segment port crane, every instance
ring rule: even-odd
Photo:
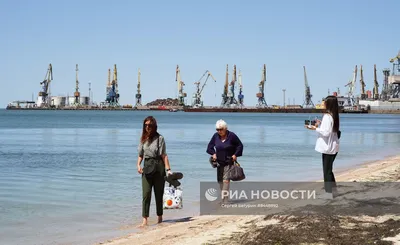
[[[379,98],[379,91],[378,89],[379,85],[377,79],[377,75],[376,64],[374,64],[374,84],[373,95],[375,100],[378,100]]]
[[[355,100],[353,92],[354,92],[356,79],[357,77],[357,64],[353,72],[353,78],[344,86],[347,87],[348,87],[348,96],[347,101],[344,102],[344,107],[346,107],[348,109],[353,109],[356,104],[357,104]]]
[[[185,101],[184,100],[187,95],[183,90],[183,88],[185,85],[185,84],[181,79],[180,71],[179,66],[180,65],[177,65],[176,70],[176,81],[178,85],[178,100],[179,106],[183,106],[185,105]]]
[[[50,63],[48,67],[48,69],[44,79],[41,83],[40,81],[40,85],[42,85],[42,91],[41,91],[38,93],[39,97],[39,101],[37,102],[40,102],[39,106],[42,107],[49,107],[50,105],[49,97],[50,93],[50,83],[53,79],[52,64]]]
[[[108,95],[106,101],[110,107],[118,107],[119,105],[119,97],[118,88],[117,69],[116,64],[114,64],[113,80],[112,80]]]
[[[383,85],[383,87],[381,91],[381,99],[385,101],[386,100],[388,100],[392,93],[391,88],[391,86],[389,86],[389,79],[388,79],[390,75],[390,69],[388,68],[386,68],[382,70],[384,78]]]
[[[266,78],[266,65],[264,64],[262,72],[262,76],[261,80],[259,84],[259,91],[256,95],[257,99],[258,97],[258,102],[256,106],[257,107],[268,107],[265,98],[264,90]]]
[[[136,100],[135,107],[142,106],[141,98],[142,96],[141,97],[140,82],[140,75],[141,77],[140,67],[138,70],[138,80],[137,89]]]
[[[303,107],[306,108],[314,108],[315,106],[312,100],[312,95],[310,91],[310,87],[308,83],[307,75],[306,74],[306,70],[305,66],[303,66],[304,74],[305,92],[305,98],[303,103]]]
[[[73,105],[75,106],[79,106],[80,104],[80,99],[79,84],[78,73],[79,69],[78,68],[78,64],[76,64],[76,86],[74,94],[74,101]]]
[[[391,97],[394,98],[400,98],[400,50],[396,57],[390,59],[390,63],[394,63],[393,64],[392,74],[388,77],[388,82],[390,87],[391,93]]]
[[[360,96],[362,100],[365,100],[367,96],[366,97],[365,89],[366,85],[364,81],[363,73],[363,69],[361,64],[360,66],[360,86],[361,94]]]
[[[206,70],[202,76],[198,81],[194,83],[196,86],[196,91],[193,95],[193,99],[192,106],[195,108],[203,107],[203,102],[201,99],[201,95],[204,88],[210,76],[214,81],[216,84],[216,80],[210,71]],[[207,75],[206,79],[201,88],[200,87],[200,81]]]
[[[228,71],[229,67],[227,63],[226,70],[226,74],[225,79],[224,90],[222,96],[221,108],[222,107],[226,107],[228,103],[228,94],[229,80],[228,82],[229,78],[229,74]]]
[[[243,93],[242,76],[241,71],[239,68],[238,79],[239,86],[238,103],[240,107],[243,107],[244,105],[244,97]]]
[[[236,65],[234,65],[233,70],[232,79],[229,87],[228,94],[227,93],[228,100],[226,105],[229,107],[233,106],[237,106],[238,104],[238,102],[235,97],[235,84],[237,80],[236,69]]]

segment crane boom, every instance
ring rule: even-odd
[[[349,88],[349,92],[348,92],[350,96],[353,96],[353,94],[355,86],[355,80],[356,82],[358,68],[356,64],[354,71],[353,72],[353,76],[352,80],[348,81],[350,82],[346,84],[345,87],[348,86]]]
[[[352,82],[352,86],[351,90],[352,96],[356,85],[357,73],[357,69],[358,69],[356,65],[355,68]]]
[[[201,94],[206,84],[209,77],[211,77],[214,81],[216,84],[216,80],[213,76],[210,71],[207,71],[207,77],[201,88],[200,93]]]
[[[192,106],[197,108],[199,107],[203,107],[203,102],[201,99],[201,95],[210,76],[214,81],[216,84],[216,81],[210,71],[206,70],[198,81],[193,83],[196,85],[196,91],[193,96],[194,100],[193,101]],[[206,79],[200,89],[200,82],[205,76],[206,75],[207,75]]]
[[[360,83],[361,95],[361,99],[365,99],[366,98],[365,89],[366,84],[365,84],[363,76],[363,69],[361,64],[360,66]]]
[[[374,92],[373,90],[374,98],[375,100],[379,99],[379,93],[378,89],[379,85],[377,79],[376,64],[374,64]]]
[[[224,93],[226,96],[228,92],[229,82],[229,68],[227,64],[226,69],[226,76],[224,89]]]
[[[357,77],[357,64],[353,72],[353,77],[351,81],[345,85],[345,87],[348,86],[349,88],[347,100],[344,104],[345,107],[349,108],[353,108],[356,104],[356,100],[355,100],[353,92],[354,92],[355,84]]]
[[[78,68],[78,64],[76,64],[76,86],[74,94],[75,99],[74,101],[74,105],[77,106],[80,104],[80,99],[79,84],[78,74],[79,70]]]
[[[110,79],[111,75],[111,69],[108,69],[108,79],[107,86],[110,87],[111,85],[111,77]]]
[[[114,75],[113,79],[115,83],[115,91],[117,95],[118,93],[118,83],[117,72],[117,68],[115,63],[114,66]]]
[[[142,106],[141,99],[141,88],[140,90],[141,82],[140,80],[141,72],[139,67],[138,72],[138,80],[137,89],[136,100],[135,107]]]
[[[111,83],[111,70],[109,67],[108,72],[108,77],[106,85],[106,101],[109,102],[110,100]]]
[[[390,59],[390,63],[394,63],[396,60],[400,60],[400,49],[396,57],[394,57]]]
[[[237,80],[236,65],[234,65],[233,70],[232,81],[230,82],[234,84]]]
[[[229,79],[229,72],[228,74],[229,67],[227,63],[226,67],[226,71],[225,80],[224,89],[222,95],[222,99],[221,106],[224,107],[228,105],[228,95]]]
[[[181,79],[180,71],[179,66],[180,65],[177,65],[176,70],[176,81],[178,85],[178,100],[179,106],[183,106],[185,105],[184,98],[186,97],[186,93],[184,93],[183,88],[183,87],[185,84]]]
[[[303,67],[304,75],[305,86],[306,90],[308,86],[307,74],[306,73],[306,69],[304,65]]]
[[[180,79],[180,74],[179,65],[177,65],[176,70],[176,77],[175,81],[177,82],[178,89],[178,93],[179,92],[181,88]]]
[[[210,73],[209,72],[207,69],[196,83],[195,81],[194,84],[196,85],[197,89],[197,94],[201,94],[202,91],[206,83],[206,82],[204,83],[201,89],[199,88],[200,82],[206,74]],[[209,75],[208,74],[206,81],[207,81]]]
[[[138,70],[138,83],[137,88],[137,92],[139,95],[141,91],[140,90],[140,74],[141,76],[140,67]]]

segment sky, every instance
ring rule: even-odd
[[[246,1],[230,0],[208,1],[161,1],[117,0],[113,1],[95,0],[70,0],[66,1],[38,0],[0,0],[0,69],[3,92],[0,98],[0,108],[5,108],[10,101],[36,99],[41,87],[40,83],[45,77],[49,63],[53,66],[52,96],[72,96],[75,89],[75,65],[79,65],[80,92],[82,96],[88,96],[90,82],[94,101],[98,103],[105,100],[108,69],[117,64],[120,99],[121,104],[134,104],[139,67],[141,71],[142,102],[146,104],[158,98],[176,98],[178,88],[175,78],[175,66],[179,65],[186,95],[186,103],[191,104],[196,82],[207,69],[212,73],[216,81],[208,80],[202,95],[205,105],[220,105],[225,79],[226,65],[229,65],[229,81],[235,64],[242,74],[244,105],[256,106],[258,89],[263,65],[267,65],[267,78],[265,88],[267,104],[283,104],[283,94],[282,89],[286,89],[286,104],[304,104],[304,83],[303,66],[306,66],[308,81],[314,103],[319,103],[321,99],[339,88],[342,95],[348,90],[345,86],[352,77],[354,67],[362,65],[367,90],[373,90],[373,68],[376,63],[379,83],[382,89],[383,76],[382,69],[392,67],[388,61],[400,51],[400,32],[396,24],[400,2],[396,0],[375,1],[357,0],[320,1],[316,0]],[[359,74],[354,92],[360,94]]]

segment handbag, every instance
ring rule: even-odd
[[[183,192],[181,188],[176,188],[172,186],[170,186],[164,188],[163,203],[163,209],[182,209],[183,207]]]
[[[157,139],[157,157],[155,158],[146,158],[144,163],[143,172],[145,176],[149,178],[153,176],[156,171],[157,170],[156,165],[158,161],[159,151],[159,136]]]
[[[233,165],[230,168],[228,174],[228,178],[232,181],[240,181],[245,179],[245,176],[243,168],[240,165],[236,160]]]

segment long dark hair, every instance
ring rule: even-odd
[[[325,98],[325,105],[327,113],[329,113],[333,118],[334,123],[333,126],[333,132],[338,132],[340,127],[339,111],[339,107],[337,97],[332,95]]]
[[[149,140],[151,142],[154,138],[154,137],[159,135],[157,131],[157,122],[155,118],[151,116],[149,116],[145,118],[143,122],[143,126],[141,139],[141,143],[143,143]],[[149,122],[151,130],[149,131],[151,132],[147,132],[146,127],[146,122]]]

